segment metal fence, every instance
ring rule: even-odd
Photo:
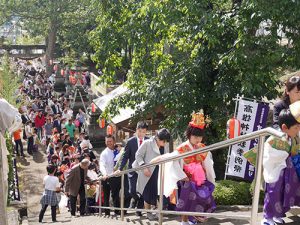
[[[120,208],[112,207],[106,207],[102,206],[102,202],[100,199],[99,208],[99,217],[102,213],[102,209],[121,210],[121,220],[124,221],[124,210],[129,211],[152,212],[159,214],[159,225],[162,225],[163,219],[163,214],[174,215],[179,215],[200,216],[220,218],[225,218],[249,220],[251,225],[255,225],[257,223],[260,188],[262,172],[262,164],[264,148],[265,137],[271,135],[281,138],[285,135],[283,133],[272,128],[267,128],[247,134],[231,139],[220,142],[189,152],[168,158],[155,163],[144,165],[134,169],[125,170],[120,172],[120,173],[108,176],[108,178],[121,176],[121,204]],[[160,169],[159,177],[160,181],[159,193],[162,193],[164,188],[164,176],[163,178],[164,170],[164,164],[168,162],[183,159],[187,157],[206,152],[211,151],[221,150],[232,145],[237,144],[241,142],[259,138],[258,149],[256,165],[255,182],[255,186],[252,204],[251,215],[239,215],[238,213],[228,214],[213,213],[195,212],[185,212],[171,211],[163,210],[163,195],[161,194],[159,196],[159,205],[157,210],[136,209],[128,208],[124,208],[124,175],[133,172],[158,165],[159,165]],[[100,197],[102,191],[101,182],[101,178],[100,176],[99,185],[99,189]]]

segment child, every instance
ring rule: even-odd
[[[19,156],[21,152],[21,156],[24,157],[23,148],[23,146],[21,138],[22,129],[19,129],[14,132],[13,133],[14,140],[15,144],[15,151],[18,157]],[[20,152],[19,154],[18,146],[20,146]]]
[[[171,199],[175,199],[174,194],[174,189],[178,189],[177,183],[179,180],[178,202],[177,200],[176,211],[199,212],[204,212],[211,213],[217,208],[212,194],[214,190],[215,174],[213,167],[213,162],[211,152],[205,152],[207,153],[198,154],[184,158],[184,159],[171,162],[165,164],[164,195]],[[152,160],[151,162],[155,162],[173,155],[178,155],[193,151],[200,148],[204,147],[206,146],[202,143],[205,127],[206,127],[204,113],[201,111],[192,115],[192,120],[187,127],[186,132],[187,141],[178,146],[174,152],[160,156]],[[207,219],[203,217],[190,217],[183,215],[181,218],[181,225],[188,225],[191,223],[203,222]]]
[[[292,162],[291,155],[292,146],[294,143],[293,139],[297,136],[300,130],[300,101],[290,104],[290,109],[284,109],[280,112],[278,122],[282,132],[286,133],[286,137],[280,139],[273,136],[269,137],[264,146],[264,152],[263,165],[264,169],[263,174],[266,185],[265,189],[264,210],[264,218],[261,223],[263,225],[267,225],[284,224],[284,220],[282,219],[292,206],[296,205],[300,206],[300,182]]]
[[[60,192],[60,184],[58,178],[54,175],[56,171],[56,168],[52,165],[48,165],[47,168],[48,176],[47,174],[44,178],[45,191],[44,192],[41,200],[42,208],[39,215],[39,222],[41,223],[43,219],[44,214],[49,204],[51,207],[51,211],[52,221],[57,223],[56,218],[56,208],[58,204],[57,196],[56,192]]]

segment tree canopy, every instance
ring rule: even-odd
[[[47,47],[46,54],[46,61],[49,62],[49,60],[54,58],[55,47],[57,43],[64,54],[71,54],[75,58],[79,58],[83,52],[90,52],[86,35],[92,28],[93,20],[95,16],[95,12],[91,5],[92,0],[60,0],[56,1],[48,0],[1,0],[2,7],[0,13],[4,13],[8,16],[14,16],[20,19],[24,24],[24,28],[33,36],[43,35],[45,38]],[[49,67],[47,67],[48,73],[51,72]]]
[[[129,92],[125,95],[113,100],[104,113],[107,117],[115,115],[120,107],[144,105],[138,109],[139,116],[156,114],[158,106],[165,112],[162,125],[173,129],[173,133],[181,134],[190,118],[191,113],[202,108],[212,119],[209,143],[220,139],[225,129],[225,122],[233,112],[232,99],[238,94],[253,98],[261,99],[265,97],[271,99],[278,95],[278,77],[285,71],[299,68],[299,18],[300,2],[277,0],[271,2],[248,0],[203,0],[199,1],[185,0],[81,0],[70,1],[28,0],[1,0],[1,15],[14,15],[22,19],[30,32],[45,36],[47,40],[47,58],[52,58],[56,42],[65,54],[78,59],[84,52],[91,56],[103,73],[102,80],[112,84],[120,75],[125,76]]]
[[[90,39],[95,51],[94,59],[103,70],[104,74],[102,79],[109,83],[114,81],[118,72],[126,73],[129,92],[125,95],[113,100],[105,112],[105,116],[113,116],[118,112],[118,108],[128,106],[133,107],[143,103],[143,108],[138,111],[141,115],[154,113],[157,106],[163,106],[165,118],[162,125],[166,126],[181,134],[189,120],[192,112],[202,108],[212,119],[209,142],[214,142],[224,136],[225,130],[225,122],[233,112],[232,99],[238,94],[257,99],[267,98],[271,99],[277,96],[278,78],[286,69],[293,69],[299,67],[299,57],[298,18],[299,6],[297,2],[276,1],[271,3],[264,1],[236,1],[214,0],[193,1],[189,0],[142,0],[108,1],[102,0],[94,6],[98,8],[97,26],[91,33]],[[285,40],[292,44],[284,45]],[[280,35],[280,31],[284,31],[285,35]]]

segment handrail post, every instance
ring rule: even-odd
[[[121,179],[121,221],[124,221],[124,197],[125,199],[124,192],[124,174],[122,174]]]
[[[163,208],[163,200],[164,184],[164,170],[165,166],[164,163],[159,165],[160,169],[159,180],[160,178],[160,185],[159,189],[160,187],[159,196],[159,225],[162,225],[163,221],[163,216],[162,212]]]
[[[102,204],[102,181],[100,177],[99,182],[99,215],[97,216],[101,217],[102,213],[102,208],[101,210]]]
[[[259,136],[258,151],[258,153],[256,161],[255,181],[255,186],[253,198],[251,214],[251,219],[250,223],[251,225],[255,225],[257,224],[258,212],[258,208],[260,191],[260,187],[262,175],[262,168],[263,160],[264,148],[265,136]]]

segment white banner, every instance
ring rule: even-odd
[[[264,103],[258,103],[258,102],[240,99],[238,101],[238,108],[236,113],[235,118],[239,120],[241,125],[241,135],[253,132],[254,131],[259,130],[265,127],[268,113],[269,109],[268,105]],[[226,175],[244,178],[248,180],[253,180],[254,176],[254,167],[248,163],[246,159],[244,158],[243,153],[246,152],[252,148],[257,144],[257,140],[251,140],[234,145],[232,145],[229,151],[228,158],[227,162]]]

